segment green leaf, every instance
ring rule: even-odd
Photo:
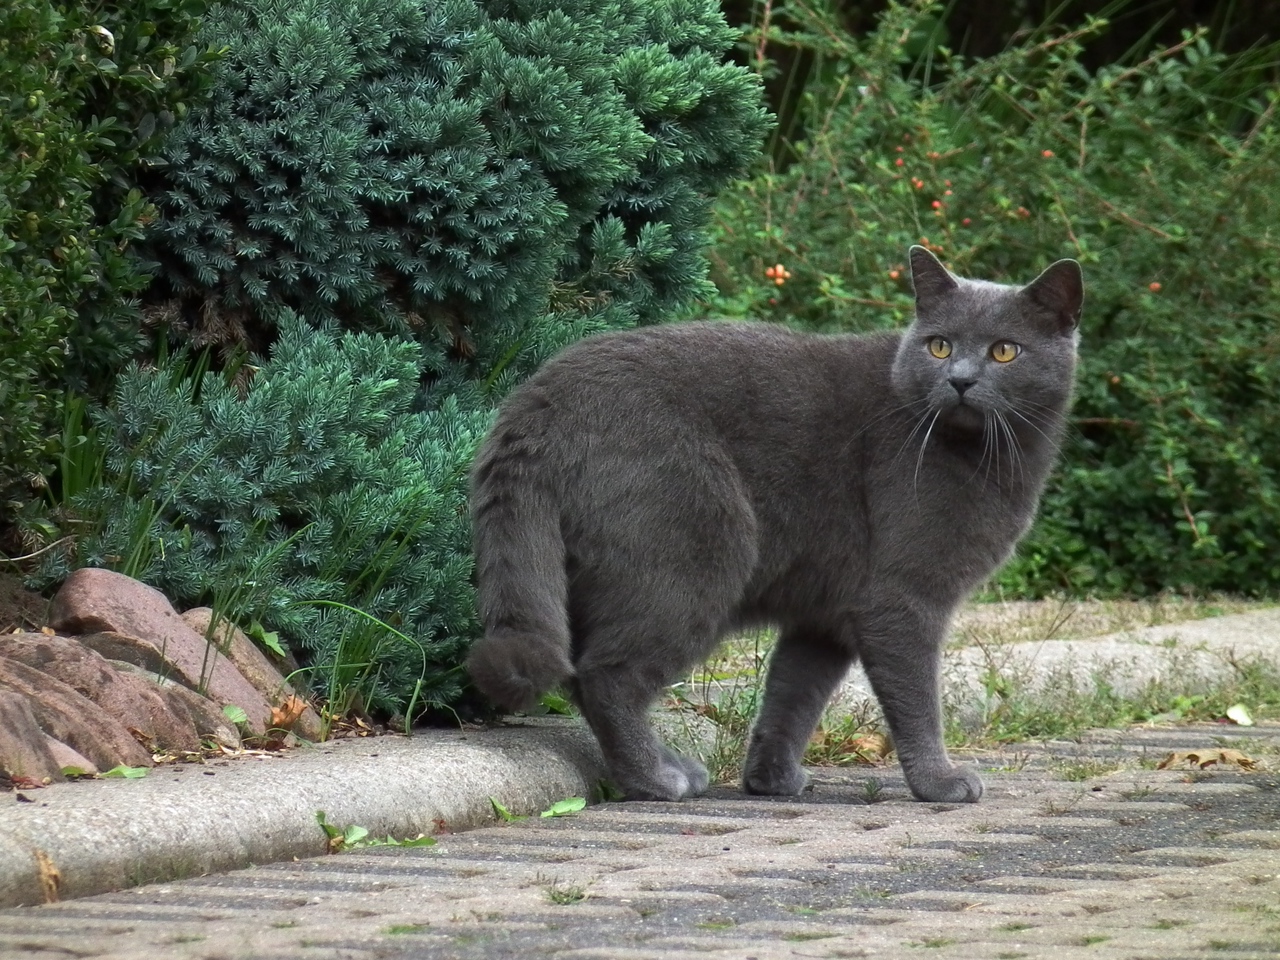
[[[328,822],[326,813],[323,811],[316,811],[315,816],[318,823],[329,839],[331,839],[342,836],[342,831]]]
[[[100,774],[101,777],[106,778],[139,779],[148,776],[149,768],[145,767],[132,767],[122,764]]]
[[[576,713],[574,707],[571,701],[564,697],[554,693],[547,693],[540,700],[541,705],[546,708],[548,713],[567,716],[572,716]]]
[[[61,768],[61,772],[65,777],[74,778],[89,777],[93,775],[83,768],[76,766],[65,766]]]
[[[571,797],[556,802],[547,809],[541,812],[540,817],[554,817],[571,815],[584,809],[587,801],[582,797]]]
[[[527,817],[512,814],[506,807],[495,798],[491,796],[489,798],[492,806],[496,814],[504,821],[509,823],[527,819]]]
[[[223,714],[234,724],[238,727],[247,724],[248,720],[247,713],[241,708],[232,704],[227,704],[222,709]]]
[[[278,631],[267,631],[261,623],[255,620],[251,622],[248,632],[250,637],[267,648],[279,657],[283,658],[288,654],[280,641]]]
[[[342,835],[344,846],[351,847],[358,844],[367,838],[369,833],[368,829],[364,827],[356,825],[351,825],[346,828]]]

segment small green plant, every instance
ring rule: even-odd
[[[587,890],[582,886],[562,883],[559,879],[554,879],[543,887],[543,891],[548,900],[555,905],[572,905],[584,901],[587,897]]]
[[[720,931],[732,929],[736,926],[736,921],[731,918],[717,918],[707,919],[696,924],[697,928],[702,929],[716,931]]]
[[[389,835],[383,838],[370,837],[368,829],[358,825],[340,827],[329,822],[325,811],[316,811],[315,817],[327,839],[329,852],[334,853],[366,847],[388,846],[409,848],[434,846],[437,842],[434,837],[423,835],[411,838],[397,839]]]
[[[1156,792],[1154,787],[1147,785],[1135,785],[1134,787],[1121,791],[1121,797],[1128,801],[1135,801],[1144,799]]]
[[[713,782],[728,782],[737,778],[744,762],[747,739],[762,697],[766,658],[772,643],[772,636],[766,632],[727,640],[715,654],[684,683],[673,688],[671,694],[677,717],[688,717],[690,744],[707,766]],[[697,719],[711,725],[711,742],[707,745],[697,734]]]
[[[1074,782],[1082,781],[1120,769],[1120,764],[1097,758],[1078,757],[1058,761],[1054,766],[1054,771],[1058,777],[1064,780]]]
[[[388,935],[410,935],[420,933],[429,929],[431,924],[424,922],[423,923],[401,924],[391,925],[384,929],[384,933]]]
[[[1050,817],[1065,816],[1075,810],[1084,797],[1084,792],[1079,790],[1068,798],[1062,799],[1052,799],[1046,800],[1041,809],[1042,815]]]
[[[864,781],[863,788],[863,798],[866,803],[873,804],[880,802],[884,799],[883,792],[883,786],[879,779],[874,777],[869,777]]]

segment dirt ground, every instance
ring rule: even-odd
[[[48,604],[47,600],[39,594],[24,588],[22,577],[11,573],[0,573],[0,633],[9,633],[19,629],[36,629],[45,623]]]

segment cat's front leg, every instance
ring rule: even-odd
[[[831,633],[817,628],[791,627],[783,631],[770,657],[763,705],[751,733],[743,776],[743,788],[746,793],[769,795],[797,795],[808,785],[808,777],[801,765],[804,750],[833,691],[847,671],[852,659],[851,648],[838,644]]]
[[[983,782],[971,768],[950,762],[943,741],[940,680],[941,649],[947,619],[913,615],[906,603],[868,616],[859,630],[858,645],[861,662],[890,727],[895,749],[908,785],[917,799],[934,802],[976,802],[983,794]]]

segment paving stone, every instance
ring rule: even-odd
[[[605,804],[566,818],[528,820],[439,838],[435,848],[380,848],[249,869],[35,908],[0,911],[0,958],[29,960],[74,956],[122,960],[293,960],[459,960],[544,957],[560,960],[680,960],[685,957],[765,960],[830,957],[1094,960],[1273,960],[1280,952],[1280,775],[1217,770],[1188,780],[1164,771],[1133,769],[1080,782],[1057,780],[1048,766],[987,774],[988,793],[981,804],[954,806],[915,803],[902,790],[875,804],[832,800],[858,797],[864,772],[823,770],[813,793],[783,801],[744,797],[725,787],[687,804]],[[1075,756],[1079,743],[1037,748],[1048,758]],[[895,769],[875,772],[882,784],[900,780]],[[1162,730],[1160,744],[1178,744]]]

